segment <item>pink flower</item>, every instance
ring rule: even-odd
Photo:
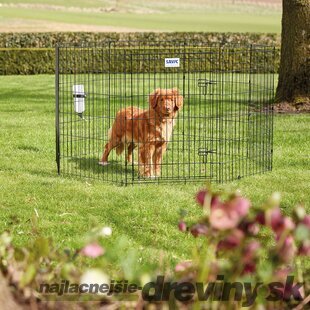
[[[221,205],[211,210],[210,218],[209,218],[211,226],[215,229],[221,230],[225,230],[235,228],[238,224],[240,220],[240,219],[237,213],[233,210],[229,210],[225,204],[221,204]]]
[[[180,221],[178,225],[178,227],[181,232],[185,232],[186,230],[186,223],[184,221]]]
[[[218,195],[214,195],[211,199],[211,208],[213,208],[219,206],[221,203],[220,197]]]
[[[86,245],[81,251],[80,253],[85,256],[95,258],[104,254],[104,250],[99,244],[95,243],[91,243],[91,244]]]
[[[254,221],[243,220],[238,227],[240,229],[245,233],[251,235],[255,236],[257,235],[259,231],[259,227],[257,223]]]
[[[305,240],[301,245],[298,250],[298,255],[306,256],[310,256],[310,240]]]
[[[291,218],[289,217],[284,217],[282,225],[282,229],[288,231],[293,231],[295,229],[295,225]]]
[[[256,219],[255,219],[259,224],[264,225],[265,225],[265,212],[260,212],[256,215]]]
[[[223,230],[232,229],[236,227],[242,219],[248,212],[250,206],[250,202],[246,199],[241,197],[236,197],[231,200],[224,203],[219,203],[212,208],[211,209],[210,219],[210,223],[212,227],[219,230]]]
[[[191,227],[190,231],[194,237],[196,237],[200,235],[207,235],[209,231],[208,227],[206,225],[202,224],[200,224],[198,223]]]
[[[276,207],[272,209],[268,209],[267,211],[258,213],[256,217],[256,219],[260,224],[270,226],[274,231],[279,226],[282,224],[283,218],[280,209],[277,207]]]
[[[282,226],[283,222],[283,217],[279,208],[277,206],[276,208],[266,211],[266,224],[271,227],[274,231],[276,231]]]
[[[264,224],[272,228],[278,238],[280,236],[285,232],[292,231],[295,227],[294,223],[290,217],[285,217],[283,216],[279,207],[275,207],[275,208],[267,210],[265,213],[259,213],[256,218],[256,219],[259,223]]]
[[[228,202],[229,204],[230,209],[232,209],[236,211],[240,217],[243,217],[248,214],[248,213],[250,206],[250,202],[248,199],[238,196]]]
[[[183,272],[190,268],[191,266],[192,268],[192,262],[190,261],[183,261],[185,262],[178,263],[175,268],[175,272]]]
[[[306,215],[302,221],[300,222],[303,224],[309,229],[310,229],[310,215]]]
[[[284,217],[273,229],[277,236],[281,236],[284,232],[289,232],[294,230],[295,226],[295,225],[291,218],[288,217]]]
[[[224,239],[219,242],[218,245],[218,250],[229,250],[238,247],[244,238],[244,234],[241,230],[237,229],[234,229],[231,234]]]
[[[248,262],[250,263],[246,263],[244,266],[244,270],[243,268],[242,274],[254,273],[256,270],[256,263],[252,262]]]
[[[200,190],[196,195],[196,201],[199,205],[203,206],[204,205],[204,201],[206,196],[208,192],[205,190]]]
[[[246,245],[243,252],[242,258],[243,262],[248,263],[249,263],[256,259],[257,253],[260,247],[260,243],[257,241],[252,241]]]
[[[290,263],[293,259],[296,253],[296,249],[293,237],[290,235],[288,236],[287,236],[278,251],[278,255],[280,260],[285,263]]]
[[[293,270],[291,266],[284,266],[286,267],[281,267],[275,270],[277,271],[274,272],[273,279],[275,281],[276,281],[280,282],[285,283],[286,280],[289,275],[293,273]]]

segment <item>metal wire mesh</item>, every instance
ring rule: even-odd
[[[147,46],[137,42],[116,41],[105,45],[90,43],[80,46],[69,44],[56,47],[56,160],[59,174],[99,179],[126,185],[141,182],[180,181],[184,182],[204,179],[216,182],[225,182],[246,176],[272,170],[273,120],[272,102],[274,94],[274,47],[250,45],[251,46],[210,44],[201,42],[150,42]],[[183,97],[183,105],[174,116],[147,112],[153,110],[149,103],[150,95],[157,89],[161,89],[163,93],[174,88],[178,89],[178,94]],[[147,113],[120,118],[118,127],[133,128],[143,122],[153,123],[135,136],[124,134],[117,142],[111,133],[118,111],[134,106]],[[109,155],[107,165],[102,166],[98,164],[106,144],[110,141],[117,148],[123,143],[124,152],[119,156],[113,149]],[[174,123],[171,135],[163,135],[169,119]],[[132,161],[125,160],[132,150]],[[148,166],[151,172],[145,173]],[[151,132],[157,132],[152,138]],[[161,137],[159,143],[156,134]],[[162,93],[161,97],[169,98]],[[157,151],[159,158],[154,157]]]

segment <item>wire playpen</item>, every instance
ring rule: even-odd
[[[201,42],[151,42],[147,44],[135,41],[113,41],[106,43],[88,43],[84,45],[64,44],[56,47],[56,161],[59,174],[99,179],[122,184],[165,182],[208,180],[212,182],[226,182],[246,176],[265,172],[272,169],[273,125],[274,69],[275,47],[253,45],[213,44]]]

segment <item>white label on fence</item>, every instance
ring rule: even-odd
[[[165,58],[165,67],[180,67],[180,58]]]

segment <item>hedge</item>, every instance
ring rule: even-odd
[[[221,51],[217,48],[207,50],[203,48],[196,49],[188,48],[184,50],[184,54],[171,50],[161,48],[159,53],[156,49],[148,50],[144,53],[137,49],[125,48],[111,51],[105,48],[93,48],[81,49],[77,48],[75,49],[61,50],[59,60],[60,73],[66,74],[97,73],[137,73],[164,72],[164,58],[168,55],[171,57],[180,57],[181,61],[181,68],[175,69],[190,72],[237,72],[241,73],[251,71],[253,73],[266,73],[273,72],[273,51],[269,50],[265,53],[261,50],[253,50],[251,58],[249,49],[226,49]],[[23,49],[0,49],[0,75],[39,74],[53,74],[55,71],[55,49]],[[279,63],[279,54],[276,52],[276,62]]]
[[[55,50],[50,48],[31,48],[33,49],[25,48],[2,49],[0,51],[0,75],[15,75],[24,74],[24,75],[31,74],[51,74],[55,72]]]
[[[39,33],[35,34],[27,33],[0,33],[0,75],[27,74],[53,74],[55,70],[55,45],[79,46],[88,42],[95,42],[99,49],[82,49],[76,48],[68,49],[64,58],[64,53],[60,53],[60,66],[63,73],[108,72],[109,53],[107,48],[110,41],[116,41],[115,46],[122,46],[120,50],[114,49],[112,55],[117,62],[113,61],[109,69],[111,73],[116,72],[150,72],[161,70],[160,65],[163,61],[163,49],[168,48],[164,46],[159,54],[154,48],[149,50],[146,54],[141,56],[140,52],[120,42],[123,40],[140,41],[140,46],[147,45],[155,40],[160,42],[171,41],[185,41],[192,40],[196,42],[217,43],[229,43],[274,45],[278,47],[278,37],[274,34],[256,34],[198,33],[75,33]],[[216,70],[233,70],[243,72],[249,69],[248,49],[236,54],[222,53],[221,64],[216,60],[211,62],[207,57],[194,61],[188,62],[187,71],[207,70],[211,69]],[[255,72],[270,72],[272,58],[257,52],[255,56],[256,64],[251,67]],[[276,49],[276,69],[278,68],[279,58],[279,49]],[[196,52],[205,53],[206,48],[200,47]],[[183,63],[190,57],[195,57],[187,54],[183,59]],[[149,60],[156,56],[158,61]],[[187,53],[193,52],[188,48]],[[172,58],[174,53],[169,52]]]
[[[143,43],[148,43],[153,40],[162,41],[181,41],[194,39],[198,41],[207,42],[218,42],[223,44],[231,42],[245,44],[254,44],[271,45],[280,46],[280,37],[278,34],[270,33],[227,33],[205,32],[144,32],[122,33],[111,33],[103,32],[99,33],[87,32],[48,32],[46,33],[0,33],[0,48],[51,48],[55,47],[56,43],[75,43],[80,44],[84,42],[100,42],[104,43],[113,40],[113,41],[126,40],[139,41]]]

